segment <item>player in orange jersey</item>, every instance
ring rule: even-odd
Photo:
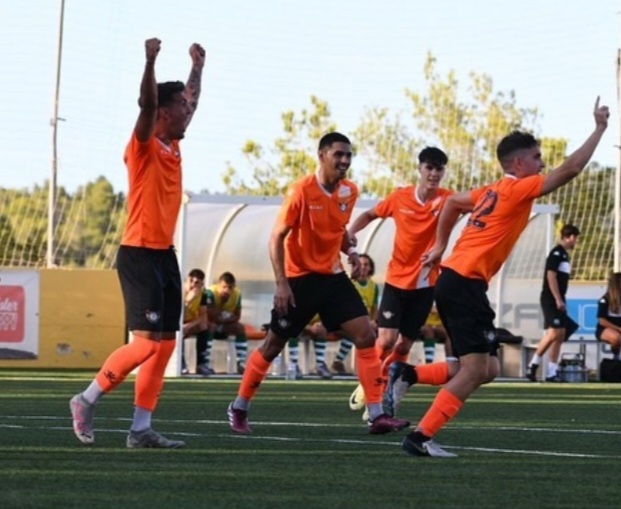
[[[460,368],[439,392],[428,410],[421,420],[403,440],[402,447],[407,453],[417,456],[455,457],[432,441],[437,432],[456,415],[468,397],[480,386],[493,380],[500,371],[495,338],[494,313],[487,297],[488,283],[506,260],[528,222],[534,200],[562,186],[577,176],[589,161],[607,126],[609,113],[608,107],[599,105],[599,96],[594,107],[595,130],[557,169],[541,175],[544,165],[538,141],[529,133],[515,131],[504,137],[497,146],[497,157],[505,175],[495,183],[449,197],[440,216],[436,243],[423,257],[425,266],[433,266],[439,262],[446,248],[450,233],[462,213],[471,214],[450,255],[441,264],[441,273],[436,283],[435,293],[436,305],[444,325],[452,341],[453,353],[460,359]],[[399,377],[390,377],[388,389],[396,392],[416,381],[413,366],[400,362]]]
[[[174,349],[176,332],[180,324],[182,296],[181,277],[173,244],[173,237],[182,195],[180,142],[197,107],[201,86],[201,77],[206,53],[199,44],[192,44],[189,50],[192,64],[187,83],[177,82],[156,83],[155,64],[162,42],[154,37],[145,42],[146,61],[140,88],[139,115],[125,153],[129,181],[127,222],[117,257],[117,269],[125,304],[126,322],[134,340],[115,351],[107,358],[99,372],[85,391],[74,396],[70,403],[75,436],[85,445],[94,444],[93,421],[94,409],[101,398],[120,384],[133,369],[138,368],[135,384],[134,416],[126,442],[127,448],[176,448],[184,446],[184,441],[166,439],[151,428],[151,418],[163,386],[164,371]]]
[[[410,185],[396,189],[377,205],[361,214],[349,228],[349,236],[357,243],[356,234],[377,218],[392,218],[395,225],[394,245],[385,278],[385,283],[377,316],[378,336],[376,348],[382,362],[382,375],[386,375],[391,364],[396,361],[407,361],[413,343],[417,338],[433,306],[433,288],[438,275],[438,268],[433,266],[430,270],[423,267],[421,257],[434,245],[438,218],[447,198],[454,192],[440,187],[448,159],[447,155],[438,147],[426,147],[418,155],[419,182],[416,186]],[[361,400],[362,394],[358,386],[349,400]],[[394,409],[386,406],[387,413],[394,414]]]
[[[307,176],[292,185],[287,194],[270,237],[269,251],[276,281],[276,288],[270,326],[265,341],[249,357],[236,399],[229,406],[227,412],[232,432],[249,434],[248,413],[250,403],[264,378],[272,361],[280,354],[289,338],[298,336],[317,312],[327,331],[341,330],[355,343],[358,366],[358,376],[367,396],[369,414],[368,429],[371,434],[381,434],[404,428],[409,422],[383,414],[381,403],[383,387],[380,362],[374,347],[376,337],[368,313],[360,295],[343,269],[340,258],[342,252],[348,254],[353,277],[357,276],[360,266],[358,254],[351,244],[346,229],[358,195],[358,190],[355,184],[345,178],[352,160],[352,148],[349,139],[342,134],[334,132],[322,136],[318,149],[319,170],[314,174]]]

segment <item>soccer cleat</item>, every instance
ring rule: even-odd
[[[401,445],[404,451],[411,455],[415,456],[449,458],[457,457],[457,455],[443,449],[431,439],[423,440],[416,439],[415,433],[409,433],[403,440]]]
[[[539,365],[537,364],[532,364],[528,366],[528,370],[526,376],[526,378],[530,380],[532,382],[537,382],[537,372]]]
[[[365,407],[366,401],[364,390],[361,384],[358,384],[356,388],[350,396],[349,401],[349,406],[352,411],[357,411],[361,410]]]
[[[369,421],[370,415],[368,409],[369,408],[365,408],[364,413],[363,411],[362,418],[363,422],[365,422]]]
[[[77,394],[70,399],[70,408],[72,416],[72,420],[73,430],[75,435],[79,441],[86,445],[92,445],[94,441],[93,421],[95,405],[90,404],[83,398],[81,394]]]
[[[206,364],[199,364],[196,369],[196,373],[201,375],[204,376],[209,376],[215,374],[215,371],[210,367]]]
[[[380,416],[371,421],[372,420],[367,421],[369,433],[372,434],[386,434],[394,431],[398,431],[410,425],[410,421],[402,419],[395,418],[382,413]]]
[[[234,433],[243,434],[249,434],[252,432],[248,421],[248,413],[246,410],[242,410],[233,408],[233,403],[230,403],[227,409],[227,414],[229,422],[230,428]]]
[[[338,360],[334,360],[331,366],[331,367],[334,372],[339,375],[346,375],[348,374],[346,370],[345,366],[343,362]]]
[[[318,362],[316,365],[316,373],[323,379],[330,379],[332,378],[332,374],[329,370],[325,362]]]
[[[174,440],[168,439],[151,429],[148,429],[140,432],[130,431],[126,439],[126,446],[131,449],[148,448],[175,449],[185,447],[185,442],[180,440]]]
[[[388,374],[387,385],[383,395],[382,403],[384,412],[388,415],[392,416],[396,415],[400,403],[411,385],[414,385],[409,381],[416,379],[414,367],[402,361],[396,361],[390,365]]]

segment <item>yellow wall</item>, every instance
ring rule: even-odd
[[[108,355],[125,341],[125,329],[124,308],[116,271],[110,270],[82,270],[40,269],[40,297],[39,352],[38,358],[34,360],[0,360],[0,367],[57,368],[99,368]]]

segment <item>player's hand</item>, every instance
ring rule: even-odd
[[[189,53],[192,60],[193,66],[200,68],[204,67],[206,57],[206,53],[204,49],[201,45],[197,43],[193,43],[189,49]]]
[[[600,103],[600,98],[598,95],[594,107],[594,115],[596,126],[600,126],[606,128],[608,124],[609,114],[609,110],[608,106],[604,105],[600,106],[599,101]]]
[[[287,315],[289,310],[289,306],[295,307],[295,302],[292,290],[288,282],[286,280],[281,283],[277,283],[275,292],[274,297],[274,308],[277,313],[282,316]]]
[[[434,245],[430,250],[423,254],[421,258],[422,266],[426,268],[430,269],[436,265],[440,262],[444,250],[439,248]]]
[[[145,47],[146,59],[150,62],[154,62],[160,50],[161,46],[161,40],[156,38],[152,38],[145,41]]]
[[[348,231],[349,242],[351,247],[357,247],[358,243],[358,240],[355,234],[350,231]]]
[[[361,268],[361,264],[360,259],[358,253],[353,252],[348,257],[348,261],[351,267],[350,277],[355,280],[360,277]]]
[[[562,300],[557,300],[556,303],[557,309],[560,311],[565,312],[566,310],[566,303]]]

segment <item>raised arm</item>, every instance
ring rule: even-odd
[[[568,156],[566,160],[557,168],[548,173],[543,184],[541,195],[547,194],[555,190],[568,182],[580,174],[591,158],[601,138],[607,127],[609,114],[609,108],[606,106],[599,106],[599,96],[598,95],[594,109],[595,128],[592,133],[578,149]]]
[[[158,102],[157,85],[155,77],[155,61],[160,50],[161,42],[158,38],[153,38],[145,41],[146,62],[141,84],[139,102],[140,112],[135,127],[135,133],[138,140],[142,143],[147,142],[153,134],[155,127],[157,115]]]
[[[185,97],[188,104],[190,106],[191,112],[186,121],[186,128],[190,122],[197,108],[201,89],[202,72],[205,62],[205,51],[202,46],[197,43],[193,43],[189,50],[189,53],[192,60],[192,65],[185,89]]]

